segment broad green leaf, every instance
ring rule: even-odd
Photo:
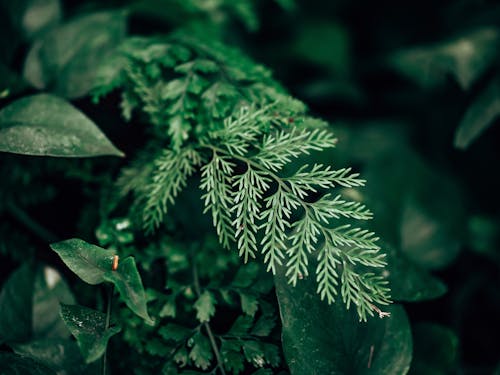
[[[26,58],[24,69],[24,78],[39,90],[49,90],[62,96],[70,98],[76,98],[86,95],[93,86],[96,69],[107,57],[125,36],[126,16],[123,11],[109,11],[89,14],[79,17],[53,29],[39,37],[33,44]]]
[[[73,157],[84,157],[108,155],[123,156],[123,153],[116,148],[112,144],[91,120],[65,100],[48,94],[38,94],[19,99],[0,110],[0,151],[20,154],[40,156]]]
[[[114,255],[111,251],[88,243],[80,239],[71,239],[49,245],[61,258],[66,265],[85,282],[93,285],[102,283],[104,280],[104,274],[108,271],[112,269]]]
[[[23,344],[17,344],[12,347],[15,352],[20,355],[31,358],[53,370],[59,374],[74,375],[89,374],[87,375],[95,374],[98,369],[93,366],[89,366],[85,364],[77,344],[75,341],[66,339],[43,339]]]
[[[104,280],[113,283],[119,292],[121,297],[128,307],[136,314],[148,322],[148,324],[154,324],[154,322],[148,314],[147,309],[147,302],[145,292],[142,283],[140,275],[137,269],[135,261],[133,257],[128,257],[120,262],[116,271],[110,270],[103,275]]]
[[[216,302],[215,298],[211,292],[206,289],[200,296],[195,303],[194,306],[197,312],[197,319],[201,322],[208,322],[215,313],[215,308]]]
[[[436,324],[428,323],[419,323],[413,328],[414,346],[414,356],[410,373],[414,375],[442,375],[455,373],[459,352],[458,351],[458,339],[454,332],[447,328]]]
[[[388,318],[381,319],[377,317],[370,318],[367,323],[359,323],[354,309],[347,310],[341,300],[329,305],[316,296],[314,277],[302,279],[295,288],[288,284],[282,269],[275,277],[276,288],[283,326],[282,337],[284,354],[292,375],[311,374],[334,374],[351,375],[364,374],[397,375],[406,374],[409,369],[412,356],[412,344],[410,328],[404,310],[398,305],[386,308],[392,315]]]
[[[106,329],[106,314],[82,306],[74,305],[67,305],[61,304],[61,316],[64,321],[71,332],[76,339],[86,363],[90,363],[96,360],[102,356],[106,349],[109,339],[114,335],[121,331],[121,327],[116,326],[112,326]]]
[[[24,357],[16,354],[4,352],[0,352],[0,367],[2,375],[56,375],[56,372],[55,372],[46,366],[30,358]]]
[[[500,40],[500,36],[496,28],[483,28],[458,37],[452,40],[426,46],[411,48],[397,52],[389,58],[389,64],[399,71],[424,87],[431,87],[444,83],[447,74],[452,74],[463,89],[468,89],[482,75],[495,60],[498,55],[498,47]]]
[[[0,342],[25,342],[33,338],[67,338],[70,334],[59,317],[59,303],[74,303],[74,299],[67,285],[61,277],[59,273],[50,267],[46,267],[34,269],[26,264],[12,273],[4,285],[0,294]]]
[[[483,92],[481,92],[467,110],[456,131],[454,142],[455,147],[462,149],[465,149],[486,130],[489,126],[493,124],[500,114],[500,77],[496,77],[486,88]]]

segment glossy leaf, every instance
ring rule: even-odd
[[[95,76],[96,68],[122,40],[125,34],[125,14],[121,11],[111,11],[109,12],[100,12],[82,16],[53,29],[36,40],[27,55],[24,68],[24,78],[39,89],[49,90],[62,96],[70,98],[76,98],[87,94],[92,87]]]
[[[123,153],[116,148],[112,144],[91,120],[65,100],[48,94],[39,94],[18,99],[0,110],[0,151],[20,154],[40,156],[75,157],[83,157],[107,155],[123,156]]]
[[[496,77],[486,88],[483,92],[481,92],[469,107],[460,123],[456,132],[454,142],[456,148],[465,149],[487,129],[497,119],[500,114],[500,77]]]
[[[66,265],[85,282],[93,285],[102,283],[104,280],[104,275],[107,271],[111,270],[114,256],[112,251],[90,244],[80,239],[71,239],[49,245],[58,254]]]
[[[46,366],[30,358],[20,356],[16,354],[4,352],[0,352],[0,367],[2,375],[56,375],[56,372],[55,372]]]
[[[367,323],[360,324],[353,308],[348,311],[340,300],[330,306],[316,297],[314,278],[310,277],[300,281],[295,288],[290,286],[283,274],[279,273],[275,278],[276,287],[283,327],[282,336],[283,348],[286,360],[292,374],[333,374],[352,375],[361,374],[400,375],[408,372],[412,356],[412,345],[410,328],[403,308],[397,305],[386,308],[392,315],[388,318],[381,319],[377,317],[370,318]]]
[[[106,329],[106,316],[104,313],[81,306],[75,305],[67,305],[61,304],[61,316],[64,321],[71,332],[76,339],[86,363],[90,363],[101,357],[105,351],[109,340],[112,336],[120,332],[121,328],[117,326],[112,326]]]
[[[119,262],[119,265],[116,271],[110,270],[103,275],[104,280],[108,281],[113,283],[119,292],[122,299],[133,312],[148,322],[149,325],[154,323],[147,311],[147,302],[146,297],[139,272],[138,272],[135,261],[133,257],[129,257]]]

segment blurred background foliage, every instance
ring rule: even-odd
[[[0,105],[40,89],[68,98],[93,119],[117,146],[128,154],[142,142],[142,133],[137,128],[124,127],[113,95],[96,107],[88,98],[96,68],[126,35],[166,33],[177,28],[197,30],[239,47],[254,59],[267,66],[290,93],[307,103],[314,114],[330,121],[339,139],[338,148],[319,158],[338,167],[353,165],[368,182],[365,189],[344,192],[365,202],[376,214],[371,226],[381,238],[389,263],[387,271],[395,300],[403,302],[414,334],[411,374],[487,374],[499,371],[500,293],[500,180],[497,175],[500,158],[500,63],[500,4],[492,0],[397,1],[297,0],[167,0],[119,1],[1,0],[0,5]],[[88,160],[56,160],[0,155],[0,251],[3,283],[13,269],[28,259],[58,264],[45,249],[47,242],[77,234],[90,240],[104,214],[105,191],[115,177],[120,162],[110,159]],[[136,255],[145,270],[156,268],[155,259],[147,253]],[[113,230],[109,222],[96,233],[102,243]],[[91,299],[92,291],[76,286],[81,299]],[[129,327],[125,335],[136,334]]]

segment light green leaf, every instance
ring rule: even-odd
[[[106,349],[109,339],[114,335],[121,331],[121,327],[115,326],[106,329],[106,316],[104,313],[81,306],[75,305],[67,305],[61,304],[61,316],[69,329],[76,339],[86,363],[90,363],[96,360],[102,356]]]
[[[464,90],[469,88],[479,78],[494,61],[497,56],[500,36],[496,28],[483,28],[458,37],[452,40],[443,42],[433,45],[411,48],[397,52],[389,58],[389,64],[399,71],[424,87],[431,87],[444,83],[447,74],[452,74]]]
[[[456,148],[465,149],[489,127],[500,114],[500,77],[496,77],[484,90],[484,91],[480,93],[471,105],[470,105],[461,121],[455,134],[454,144]]]
[[[454,373],[456,369],[457,361],[459,353],[458,350],[458,339],[454,332],[447,328],[436,324],[428,323],[419,323],[413,328],[414,346],[414,356],[411,369],[410,374],[415,375],[419,374],[424,375],[442,375]]]
[[[72,340],[62,339],[43,339],[23,344],[19,344],[12,346],[13,350],[18,354],[24,357],[28,357],[50,368],[59,374],[74,375],[88,375],[95,374],[98,369],[93,366],[87,366],[84,361],[76,342]]]
[[[240,293],[242,311],[246,314],[252,317],[254,316],[258,309],[259,304],[256,296],[251,294],[245,293]]]
[[[68,338],[69,333],[59,316],[59,303],[74,303],[74,299],[67,285],[58,272],[49,267],[33,269],[26,264],[12,273],[0,292],[0,342],[25,342],[33,338]]]
[[[315,290],[316,286],[313,277],[304,278],[294,288],[288,284],[282,270],[275,277],[276,288],[283,326],[282,337],[284,354],[292,375],[311,374],[332,374],[353,375],[362,374],[399,375],[406,374],[410,366],[412,355],[411,332],[405,312],[400,306],[392,306],[387,309],[392,315],[388,318],[381,319],[377,317],[370,318],[367,323],[360,324],[353,308],[347,310],[341,300],[329,305],[318,299]]]
[[[20,356],[16,354],[4,352],[0,352],[0,368],[2,371],[2,375],[20,375],[18,374],[27,375],[57,375],[54,371],[42,364],[30,358]]]
[[[125,36],[126,16],[123,11],[110,11],[89,14],[82,16],[53,29],[43,35],[35,41],[27,55],[23,73],[26,80],[41,90],[49,90],[67,98],[76,98],[86,95],[93,86],[96,69],[109,55]]]
[[[195,366],[204,370],[208,369],[213,358],[213,355],[209,340],[202,333],[197,333],[192,339],[194,344],[189,354],[189,358],[193,359]]]
[[[0,110],[0,151],[20,154],[40,156],[73,157],[84,157],[108,155],[119,156],[125,156],[105,136],[91,120],[65,100],[48,94],[39,94],[18,99]]]
[[[112,251],[90,244],[80,239],[71,239],[49,245],[61,258],[66,265],[85,282],[93,285],[102,283],[104,280],[104,275],[107,271],[111,270],[114,256]]]
[[[128,307],[136,314],[145,320],[149,324],[154,324],[154,322],[148,314],[146,297],[139,272],[138,272],[135,261],[133,257],[128,257],[120,262],[118,268],[114,271],[110,270],[103,275],[104,280],[108,281],[113,283],[119,292],[121,297]]]
[[[200,296],[194,304],[194,308],[197,310],[197,315],[196,313],[197,319],[201,322],[208,322],[215,313],[215,308],[216,302],[215,298],[211,292],[206,289]]]

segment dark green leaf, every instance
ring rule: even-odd
[[[489,127],[500,114],[500,77],[497,77],[488,85],[484,91],[480,93],[471,105],[470,105],[461,121],[455,134],[454,144],[456,148],[465,149]]]
[[[74,375],[88,374],[89,375],[94,374],[97,369],[90,366],[85,365],[83,358],[75,341],[64,339],[43,339],[13,346],[14,351],[20,355],[31,358],[48,367],[55,371],[59,374]]]
[[[82,113],[65,100],[51,95],[39,94],[17,100],[0,110],[0,151],[20,154],[40,156],[73,157],[85,157],[106,155],[123,156],[122,152],[115,148],[94,123]]]
[[[24,77],[37,88],[42,90],[47,89],[67,98],[76,98],[87,94],[92,87],[95,76],[96,68],[110,53],[123,38],[125,34],[125,24],[126,18],[123,11],[111,11],[85,15],[53,29],[36,40],[27,55],[24,68]]]
[[[49,267],[33,269],[26,264],[13,272],[3,287],[0,297],[0,342],[25,342],[33,338],[63,338],[68,337],[69,333],[59,316],[59,303],[73,303],[74,299],[68,287],[58,272]]]
[[[223,340],[220,350],[224,362],[224,366],[226,370],[237,375],[244,370],[244,357],[241,351],[241,346],[237,340]]]
[[[260,336],[264,337],[269,335],[274,327],[275,327],[276,323],[274,315],[262,315],[257,321],[251,331],[251,334],[256,336]]]
[[[247,315],[243,315],[238,317],[231,327],[229,331],[231,335],[239,337],[244,336],[248,333],[251,327],[253,322],[253,318]]]
[[[76,339],[86,363],[90,363],[96,360],[102,356],[106,349],[108,341],[112,336],[120,332],[121,328],[117,326],[112,326],[106,330],[106,316],[104,313],[81,306],[75,305],[67,305],[61,304],[61,316],[69,329]]]
[[[80,239],[71,239],[49,245],[61,258],[66,265],[85,282],[93,285],[102,283],[104,280],[104,275],[107,271],[111,270],[114,256],[112,251],[90,244]]]
[[[0,352],[0,367],[2,375],[57,375],[54,371],[42,364],[30,358],[20,356],[16,354],[8,353],[4,352]]]
[[[0,294],[0,342],[21,341],[27,341],[32,335],[32,313],[33,305],[34,273],[32,268],[27,265],[24,265],[12,273],[4,285]]]
[[[364,374],[399,375],[408,372],[412,355],[411,333],[405,311],[399,306],[392,306],[386,309],[391,312],[391,317],[382,319],[375,317],[369,319],[367,323],[359,323],[354,309],[347,310],[341,300],[330,306],[316,297],[314,277],[309,277],[298,283],[296,287],[290,286],[281,271],[275,277],[276,287],[283,326],[282,338],[285,357],[292,374],[344,374],[349,375]]]
[[[260,344],[258,341],[248,340],[244,340],[246,341],[242,341],[243,352],[245,356],[246,360],[256,367],[263,367],[265,363],[264,353]]]
[[[415,326],[413,331],[414,343],[414,356],[411,369],[409,374],[434,375],[441,375],[453,373],[457,364],[458,354],[458,339],[454,332],[447,328],[436,324],[426,323],[420,323]]]
[[[114,271],[110,270],[103,275],[104,280],[108,281],[113,283],[119,292],[121,297],[128,307],[136,314],[145,320],[150,324],[154,323],[147,311],[147,304],[146,297],[139,272],[138,272],[135,261],[133,257],[129,257],[119,263],[118,269]]]
[[[215,309],[216,301],[214,296],[209,290],[205,290],[200,296],[195,303],[194,306],[197,312],[197,319],[201,322],[208,322],[215,313]]]
[[[160,311],[159,316],[163,318],[164,317],[170,317],[175,318],[176,316],[176,305],[175,301],[176,297],[176,294],[172,294],[167,297],[167,298],[165,303]]]
[[[391,295],[394,301],[406,301],[413,302],[427,300],[437,298],[443,295],[447,290],[446,285],[432,275],[424,269],[422,269],[409,260],[401,251],[398,251],[388,244],[380,244],[383,250],[386,255],[387,265],[384,273],[387,277],[391,290]]]
[[[168,323],[167,325],[159,329],[158,333],[166,340],[181,341],[186,339],[192,334],[192,330],[186,327],[176,324],[172,323]]]

